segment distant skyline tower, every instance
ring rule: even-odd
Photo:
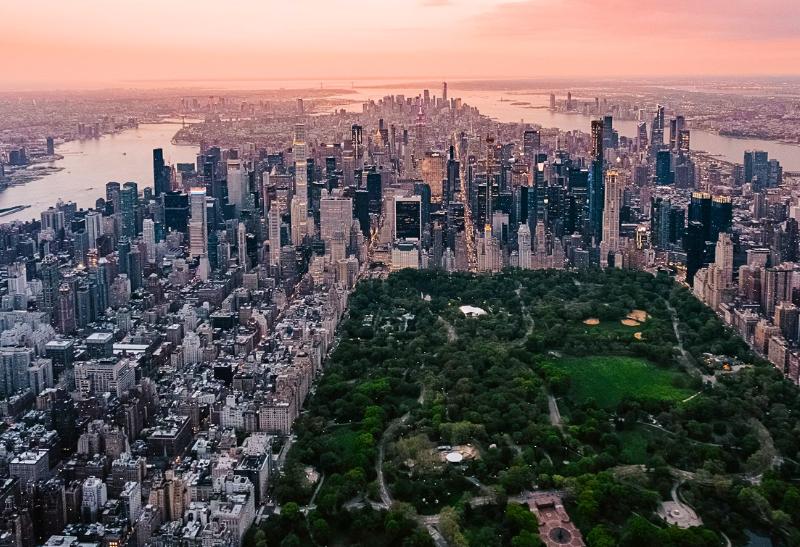
[[[448,86],[446,81],[444,81],[442,87],[442,101],[446,103],[448,99],[448,95],[447,92]]]
[[[354,169],[358,169],[362,168],[363,164],[363,126],[354,123],[351,127],[351,140],[354,156]]]

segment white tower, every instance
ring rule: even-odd
[[[307,196],[307,154],[305,138],[305,128],[304,124],[295,124],[294,129],[294,136],[292,148],[295,164],[295,192],[292,199],[291,220],[292,244],[299,245],[308,231],[307,226],[308,209]]]
[[[240,266],[246,271],[248,270],[247,265],[246,238],[246,228],[244,223],[240,222],[237,228],[237,239],[238,261]]]
[[[154,221],[151,219],[143,219],[143,238],[146,246],[148,262],[156,262],[156,251],[155,230]]]
[[[601,267],[608,267],[608,253],[617,253],[620,249],[619,232],[620,212],[620,208],[622,197],[622,183],[621,178],[616,170],[610,170],[606,173],[605,184],[605,200],[603,212],[602,240],[600,247],[600,257]]]
[[[206,189],[197,187],[191,189],[189,193],[191,218],[189,225],[190,253],[192,257],[203,255],[207,255],[208,251],[207,223],[206,200]]]
[[[531,234],[530,229],[526,223],[522,223],[518,230],[518,235],[517,239],[518,243],[518,250],[519,268],[524,269],[529,269],[532,267],[531,260]]]

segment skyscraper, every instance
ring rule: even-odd
[[[413,196],[409,197],[396,197],[394,201],[394,215],[395,239],[401,239],[417,240],[421,239],[421,200],[420,196]]]
[[[523,160],[528,167],[531,167],[535,160],[534,156],[540,148],[541,142],[540,132],[537,130],[526,130],[523,134]]]
[[[336,231],[344,232],[349,229],[353,218],[353,199],[334,196],[323,195],[320,204],[320,239],[324,240],[330,240]]]
[[[163,155],[163,149],[159,148],[153,149],[153,165],[154,187],[154,195],[157,197],[171,190],[170,177],[169,169],[165,165]]]
[[[669,149],[674,152],[678,152],[680,145],[680,132],[685,129],[685,120],[684,116],[679,115],[670,120],[669,145]]]
[[[622,183],[621,178],[616,170],[609,170],[606,175],[605,180],[605,196],[603,214],[602,239],[600,247],[600,262],[602,267],[606,267],[609,263],[608,261],[609,255],[615,255],[620,249],[619,233],[620,217],[620,209],[622,198]],[[617,268],[622,265],[614,263]]]
[[[307,220],[308,216],[307,155],[304,124],[295,124],[292,150],[295,162],[295,192],[291,204],[291,230],[292,244],[297,245],[301,244],[308,231],[308,225]]]
[[[228,198],[228,203],[235,208],[235,213],[237,218],[245,207],[247,190],[247,174],[242,167],[240,159],[230,159],[227,163],[227,176]]]
[[[153,220],[148,218],[143,220],[143,237],[147,250],[147,258],[148,262],[155,262],[156,258],[155,224]]]
[[[762,187],[766,187],[769,182],[769,164],[768,153],[764,151],[759,151],[747,150],[744,154],[744,178],[745,182],[750,183],[755,180]]]
[[[189,233],[190,253],[192,257],[207,255],[208,251],[207,222],[206,199],[206,192],[205,188],[196,187],[190,190],[189,195],[191,218],[189,222]]]
[[[603,208],[605,199],[604,196],[604,167],[603,144],[603,121],[594,119],[591,123],[591,165],[589,187],[589,225],[591,234],[598,240],[602,238]]]
[[[97,239],[103,235],[103,217],[101,213],[97,211],[89,211],[85,217],[85,225],[89,240],[89,248],[96,248],[97,243]]]
[[[517,235],[519,267],[523,269],[531,269],[532,264],[531,259],[531,254],[532,250],[531,243],[531,232],[529,226],[525,223],[521,223]]]
[[[656,184],[661,185],[667,185],[672,184],[674,178],[674,174],[671,169],[672,153],[670,150],[663,149],[656,152]]]
[[[119,202],[120,206],[119,215],[121,234],[131,239],[136,236],[136,208],[138,196],[138,186],[132,182],[125,182],[119,192]]]
[[[42,292],[40,309],[48,313],[52,314],[55,309],[58,296],[58,289],[60,282],[60,276],[58,259],[52,255],[47,255],[41,263]]]
[[[239,222],[237,228],[237,254],[239,265],[246,271],[249,269],[247,257],[247,252],[246,239],[247,231],[244,223]]]

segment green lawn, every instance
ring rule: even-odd
[[[594,399],[600,406],[610,408],[618,405],[621,400],[628,396],[635,396],[646,399],[679,401],[691,395],[691,390],[677,387],[672,382],[681,374],[659,368],[645,360],[639,358],[619,356],[598,356],[596,357],[565,357],[553,361],[548,364],[567,373],[571,380],[569,396],[578,402]]]
[[[645,433],[638,429],[634,430],[623,431],[618,433],[622,446],[622,461],[626,464],[642,464],[646,463],[648,440]]]

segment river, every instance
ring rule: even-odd
[[[79,208],[93,207],[97,199],[105,196],[105,184],[110,181],[136,181],[140,188],[153,185],[152,149],[163,148],[166,163],[195,162],[199,147],[171,144],[171,140],[180,125],[173,123],[142,124],[136,129],[126,130],[116,134],[105,135],[98,139],[80,140],[71,141],[57,146],[56,153],[62,155],[63,159],[50,163],[63,169],[23,185],[9,187],[0,193],[0,209],[20,205],[31,205],[31,207],[0,218],[0,223],[40,217],[40,212],[55,204],[58,199],[76,202]]]
[[[62,170],[21,186],[10,187],[0,193],[0,208],[29,204],[30,208],[0,218],[0,222],[38,218],[41,211],[55,204],[58,199],[75,201],[80,208],[92,207],[97,198],[105,196],[105,184],[110,181],[136,181],[142,187],[152,185],[152,149],[160,147],[164,149],[165,160],[170,163],[195,162],[198,147],[171,145],[171,138],[178,129],[176,123],[142,124],[139,128],[91,140],[73,141],[58,146],[56,152],[65,158],[52,163]],[[591,116],[553,112],[544,107],[549,103],[549,95],[511,94],[500,91],[459,90],[457,81],[449,84],[449,95],[478,108],[481,112],[502,122],[530,122],[546,127],[557,127],[565,131],[574,130],[589,131]],[[778,159],[786,171],[800,171],[800,146],[758,139],[742,139],[727,137],[701,130],[692,130],[691,145],[694,150],[701,150],[725,160],[741,163],[746,149],[766,150],[771,158]],[[362,101],[400,93],[410,97],[420,93],[420,89],[401,85],[389,87],[363,87],[368,82],[358,82],[352,93],[340,96],[345,99],[358,101],[345,106],[350,111],[360,111]],[[615,120],[614,126],[622,136],[634,137],[637,122]],[[339,89],[350,87],[350,82],[337,82]],[[442,89],[431,89],[432,93],[438,95]],[[511,104],[525,101],[531,105]],[[291,82],[298,87],[303,83]],[[326,87],[336,87],[326,82]]]

